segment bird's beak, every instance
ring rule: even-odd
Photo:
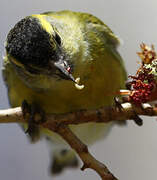
[[[54,65],[61,73],[61,77],[65,78],[63,79],[72,80],[74,83],[75,81],[75,80],[71,73],[71,69],[69,65],[68,65],[66,61],[62,60],[60,60],[56,62],[55,61]]]

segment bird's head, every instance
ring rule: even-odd
[[[67,56],[62,47],[62,40],[56,28],[42,15],[33,15],[25,18],[18,22],[9,33],[7,37],[6,44],[6,50],[8,58],[14,66],[32,75],[40,74],[44,74],[50,76],[57,76],[60,78],[75,81],[72,75],[72,68]]]

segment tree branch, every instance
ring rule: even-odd
[[[81,170],[83,170],[87,168],[90,168],[96,171],[100,176],[102,180],[117,180],[109,171],[106,166],[98,161],[90,154],[86,145],[81,142],[69,128],[68,125],[71,124],[78,124],[90,122],[102,123],[106,123],[112,121],[118,121],[131,120],[135,118],[135,116],[139,115],[156,116],[157,114],[157,108],[153,107],[148,104],[144,104],[141,106],[134,106],[133,104],[129,103],[124,103],[120,105],[122,105],[122,109],[117,108],[117,106],[109,107],[103,107],[96,110],[82,110],[75,112],[63,114],[46,114],[46,122],[42,123],[41,126],[55,132],[61,136],[77,153],[83,162],[84,164]],[[0,123],[27,123],[27,119],[23,118],[22,112],[20,107],[16,107],[18,108],[12,108],[4,110],[0,110]]]
[[[122,109],[120,111],[116,106],[108,107],[103,107],[96,110],[82,110],[75,112],[68,113],[62,114],[46,114],[46,122],[41,125],[45,127],[51,126],[55,127],[58,123],[63,125],[76,124],[80,124],[89,122],[106,123],[112,121],[116,121],[133,120],[135,115],[156,116],[157,116],[157,107],[153,107],[149,104],[146,103],[141,106],[134,106],[133,104],[129,103],[124,103],[120,105],[122,105]],[[13,108],[2,110],[0,110],[0,123],[19,123],[26,122],[27,124],[27,119],[23,118],[22,112],[20,107],[16,107],[18,108]]]
[[[103,180],[117,180],[109,171],[106,166],[97,160],[92,156],[88,150],[88,147],[79,140],[75,135],[69,128],[67,125],[65,125],[59,124],[61,125],[54,127],[56,128],[50,128],[48,129],[52,130],[60,135],[77,153],[83,162],[84,164],[81,169],[81,170],[85,170],[86,168],[90,168],[94,170],[99,174],[102,179]]]

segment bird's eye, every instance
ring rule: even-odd
[[[60,37],[56,32],[55,39],[59,46],[60,44],[61,46],[61,38]]]

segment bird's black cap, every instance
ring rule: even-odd
[[[47,63],[54,55],[54,53],[52,45],[50,41],[50,34],[43,29],[38,19],[34,17],[30,16],[19,21],[9,33],[7,37],[6,48],[7,53],[21,63],[25,65],[30,64],[36,65],[41,67],[47,64]]]

